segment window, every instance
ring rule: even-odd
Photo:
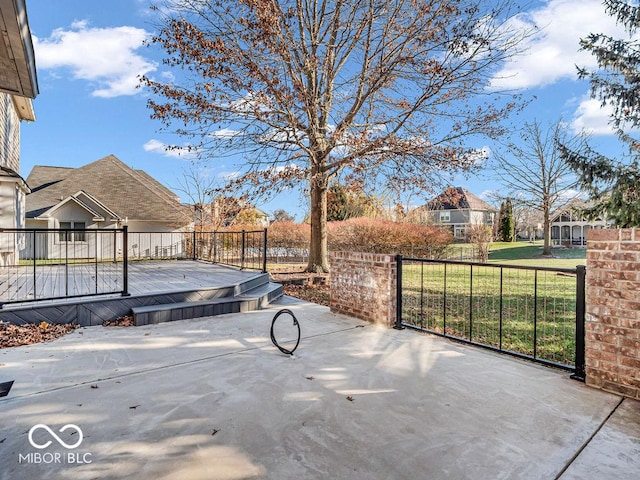
[[[73,226],[74,229],[80,229],[83,231],[77,231],[73,232],[74,234],[74,241],[79,242],[85,242],[86,240],[84,228],[85,230],[86,226],[85,222],[75,222]]]
[[[61,242],[70,241],[70,232],[63,231],[59,231],[59,241]],[[70,222],[59,222],[59,226],[60,230],[64,230],[71,229],[72,227],[72,223]]]
[[[76,231],[72,232],[66,231],[59,231],[59,241],[62,242],[86,242],[86,235],[84,231]],[[83,230],[87,227],[85,222],[59,222],[59,226],[60,230],[69,230],[74,229]]]
[[[440,222],[444,223],[446,222],[450,222],[450,212],[448,211],[442,211],[444,212],[440,212]]]

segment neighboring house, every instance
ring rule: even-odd
[[[422,217],[426,216],[424,223],[445,226],[451,229],[455,239],[464,241],[467,237],[469,228],[475,225],[486,225],[492,227],[497,213],[493,207],[472,193],[461,187],[449,187],[442,193],[432,200],[424,207],[420,207]]]
[[[35,116],[31,100],[38,95],[38,87],[33,47],[24,0],[0,0],[0,27],[2,31],[2,41],[0,41],[0,228],[11,229],[24,228],[25,196],[30,190],[20,174],[20,121],[35,121]],[[5,233],[0,236],[0,266],[13,264],[17,260],[19,247],[24,243],[24,237],[15,233]]]
[[[270,223],[270,216],[266,213],[258,208],[247,203],[242,208],[238,214],[236,218],[236,222],[241,224],[245,224],[254,225],[257,227],[264,228],[268,227]]]
[[[35,166],[27,178],[31,192],[26,198],[26,227],[36,229],[113,229],[127,225],[130,232],[178,232],[191,227],[189,208],[181,204],[180,199],[172,192],[143,171],[130,168],[112,154],[99,160],[78,168]],[[89,239],[83,232],[50,234],[46,241],[38,241],[36,258],[57,258],[61,255],[60,245],[73,245],[72,256],[89,258],[98,245],[91,245],[99,240]],[[138,236],[133,255],[139,255],[141,249],[148,253],[158,248],[150,236]],[[33,244],[26,246],[21,258],[33,258]]]
[[[581,211],[589,205],[580,199],[574,199],[555,211],[551,216],[551,239],[553,245],[575,246],[586,247],[587,233],[589,229],[597,229],[610,228],[613,222],[609,220],[600,218],[595,221],[586,219]]]
[[[516,237],[519,239],[523,239],[531,241],[539,240],[544,238],[544,228],[543,230],[544,216],[542,210],[521,206],[514,210],[516,229]]]

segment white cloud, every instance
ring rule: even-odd
[[[577,80],[576,65],[592,68],[596,67],[595,59],[589,52],[580,51],[579,40],[591,33],[602,33],[621,38],[627,38],[624,29],[616,24],[614,19],[606,14],[601,0],[551,0],[540,7],[519,15],[511,19],[511,27],[526,29],[535,25],[538,29],[536,34],[529,38],[524,45],[528,50],[505,64],[492,81],[492,87],[498,89],[522,89],[550,85],[562,79]]]
[[[571,130],[576,133],[583,132],[593,135],[614,135],[614,128],[609,124],[612,110],[609,106],[602,107],[600,100],[587,97],[583,99],[576,109],[574,116],[570,124]]]
[[[156,139],[151,139],[143,145],[143,149],[147,152],[160,154],[167,157],[180,159],[183,160],[193,160],[196,156],[196,152],[189,150],[189,147],[184,147],[176,149],[168,149],[168,145]]]
[[[242,134],[243,133],[239,131],[226,128],[222,128],[212,133],[212,136],[221,138],[225,138],[230,139]]]
[[[48,38],[34,38],[34,45],[38,70],[53,70],[56,76],[56,69],[69,68],[74,79],[92,82],[92,96],[109,98],[124,95],[131,95],[139,93],[137,76],[155,71],[157,67],[156,63],[135,52],[142,47],[142,42],[151,34],[143,29],[129,26],[106,28],[92,28],[86,20],[73,22],[68,30],[60,28],[53,31]]]

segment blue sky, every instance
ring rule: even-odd
[[[78,167],[113,153],[132,168],[142,169],[175,191],[189,162],[163,150],[162,145],[176,140],[158,134],[159,123],[150,119],[145,91],[136,87],[138,73],[161,77],[169,74],[161,63],[161,52],[142,46],[141,42],[155,31],[147,0],[26,0],[31,32],[34,39],[40,95],[33,101],[37,122],[22,124],[21,174],[26,178],[34,165],[48,165]],[[553,0],[541,2],[531,2],[529,10],[512,20],[526,25],[537,24],[538,34],[529,39],[528,52],[504,66],[496,85],[518,91],[533,99],[515,123],[536,119],[542,122],[564,119],[575,132],[585,129],[592,134],[592,145],[603,153],[615,156],[619,147],[608,123],[608,112],[600,108],[599,102],[588,98],[588,83],[577,81],[575,64],[594,68],[594,59],[587,52],[579,52],[579,39],[591,32],[602,32],[622,36],[622,30],[606,15],[600,0]],[[305,201],[297,194],[281,194],[275,200],[257,205],[270,214],[277,208],[284,208],[301,220],[306,209]],[[454,183],[482,196],[501,187],[491,180],[460,177]],[[234,167],[221,164],[211,175],[228,173]]]

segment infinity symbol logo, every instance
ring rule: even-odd
[[[66,443],[48,426],[44,424],[36,424],[28,431],[28,438],[30,443],[34,448],[41,449],[47,448],[53,441],[50,440],[43,444],[36,443],[33,439],[33,432],[39,429],[45,429],[63,448],[72,449],[77,448],[82,442],[83,438],[83,434],[80,428],[73,424],[68,424],[62,427],[59,431],[61,433],[70,428],[75,429],[79,436],[79,437],[76,443],[70,445]]]

